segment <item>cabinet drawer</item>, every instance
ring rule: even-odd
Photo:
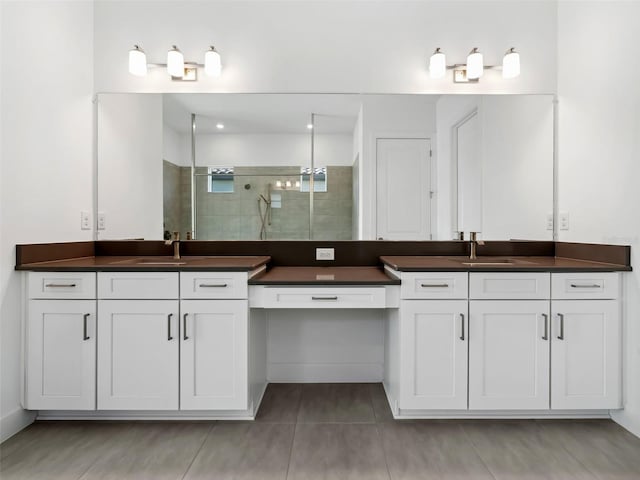
[[[466,299],[468,295],[468,274],[465,272],[426,272],[412,273],[402,272],[401,299]]]
[[[28,297],[31,299],[96,299],[96,274],[93,272],[28,272]]]
[[[552,287],[552,299],[616,299],[619,295],[619,274],[614,272],[605,272],[599,273],[555,273],[551,275]]]
[[[248,296],[248,277],[247,273],[241,272],[180,272],[180,290],[181,298],[186,299],[246,299]]]
[[[179,296],[179,277],[177,272],[98,272],[98,299],[177,299]]]
[[[262,294],[264,308],[312,308],[316,309],[331,308],[385,308],[385,302],[386,296],[384,287],[360,288],[335,288],[273,287],[264,287]]]
[[[470,273],[469,279],[470,299],[516,299],[520,300],[529,299],[550,299],[550,273],[528,272],[479,272],[477,273]]]

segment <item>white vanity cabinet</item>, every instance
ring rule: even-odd
[[[96,406],[96,393],[95,389],[96,331],[95,274],[91,272],[73,273],[48,273],[28,272],[27,277],[27,299],[25,322],[25,386],[24,407],[31,410],[56,409],[94,410]]]
[[[621,408],[621,317],[619,300],[619,274],[615,273],[585,274],[552,274],[552,315],[551,356],[552,360],[551,377],[551,409],[612,409]]]

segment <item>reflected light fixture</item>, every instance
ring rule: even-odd
[[[167,72],[173,77],[182,77],[184,74],[184,57],[181,51],[180,51],[174,44],[167,54]]]
[[[223,129],[225,128],[224,124],[220,123],[217,123],[216,126],[217,129]]]
[[[519,53],[515,51],[515,48],[511,47],[505,54],[503,59],[502,74],[503,78],[507,79],[514,78],[520,75],[520,57]]]
[[[479,52],[478,48],[473,48],[469,54],[467,58],[467,77],[470,79],[478,79],[482,76],[484,72],[484,68],[483,55]]]
[[[429,63],[429,70],[431,78],[441,78],[445,76],[446,70],[446,57],[444,53],[442,53],[440,48],[436,48],[435,52],[431,55]]]
[[[139,76],[145,76],[147,73],[147,68],[146,55],[142,49],[138,45],[134,45],[134,48],[129,51],[129,71],[132,75]]]
[[[221,58],[218,52],[216,51],[214,46],[210,46],[210,49],[205,52],[205,59],[204,63],[205,75],[217,77],[221,75]]]
[[[307,129],[309,129],[309,130],[313,129],[313,124],[307,124]]]

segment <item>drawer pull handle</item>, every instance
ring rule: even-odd
[[[560,340],[564,340],[564,315],[559,313],[557,314],[560,320],[560,334],[556,337]]]
[[[464,341],[465,339],[465,316],[462,312],[460,315],[461,325],[461,333],[460,340]]]
[[[223,283],[221,284],[199,284],[199,288],[224,288],[228,286],[228,284],[227,283]]]
[[[74,283],[70,283],[72,284],[45,284],[45,287],[48,288],[74,288],[78,285]]]
[[[572,282],[571,287],[574,288],[602,288],[602,286],[597,284],[573,284]]]
[[[548,334],[548,314],[544,314],[543,312],[542,316],[544,320],[544,334],[542,337],[543,340],[547,340],[549,339]]]
[[[171,321],[173,314],[171,313],[169,314],[168,315],[168,319],[167,326],[168,332],[167,337],[168,341],[174,340],[171,334]]]
[[[338,300],[338,296],[325,296],[321,297],[315,296],[311,296],[312,300],[327,300],[334,301]]]
[[[188,314],[186,312],[183,316],[183,340],[188,340],[189,338],[187,334],[187,318]]]
[[[449,286],[450,285],[446,283],[438,284],[424,284],[425,283],[421,284],[422,289],[423,288],[448,288]]]
[[[87,325],[87,321],[90,315],[89,313],[83,315],[83,340],[85,341],[90,339],[90,338],[87,331],[88,326]]]

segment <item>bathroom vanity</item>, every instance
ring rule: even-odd
[[[337,252],[331,267],[308,259],[316,245],[312,242],[184,242],[182,259],[172,259],[163,242],[85,242],[78,244],[18,245],[17,270],[24,270],[24,408],[39,411],[40,418],[254,418],[268,382],[303,381],[296,372],[305,371],[308,379],[315,374],[309,365],[286,365],[270,371],[272,359],[283,356],[276,348],[297,348],[288,338],[286,347],[276,347],[268,341],[269,320],[294,322],[358,318],[363,337],[367,335],[367,319],[381,323],[384,334],[379,344],[380,365],[362,376],[348,362],[341,366],[339,359],[330,367],[347,381],[382,381],[395,418],[519,416],[607,416],[610,410],[622,408],[621,369],[621,287],[625,270],[629,271],[629,247],[541,242],[486,242],[473,262],[464,254],[469,244],[462,242],[328,242]],[[349,338],[326,338],[324,348],[331,353],[333,347]]]

